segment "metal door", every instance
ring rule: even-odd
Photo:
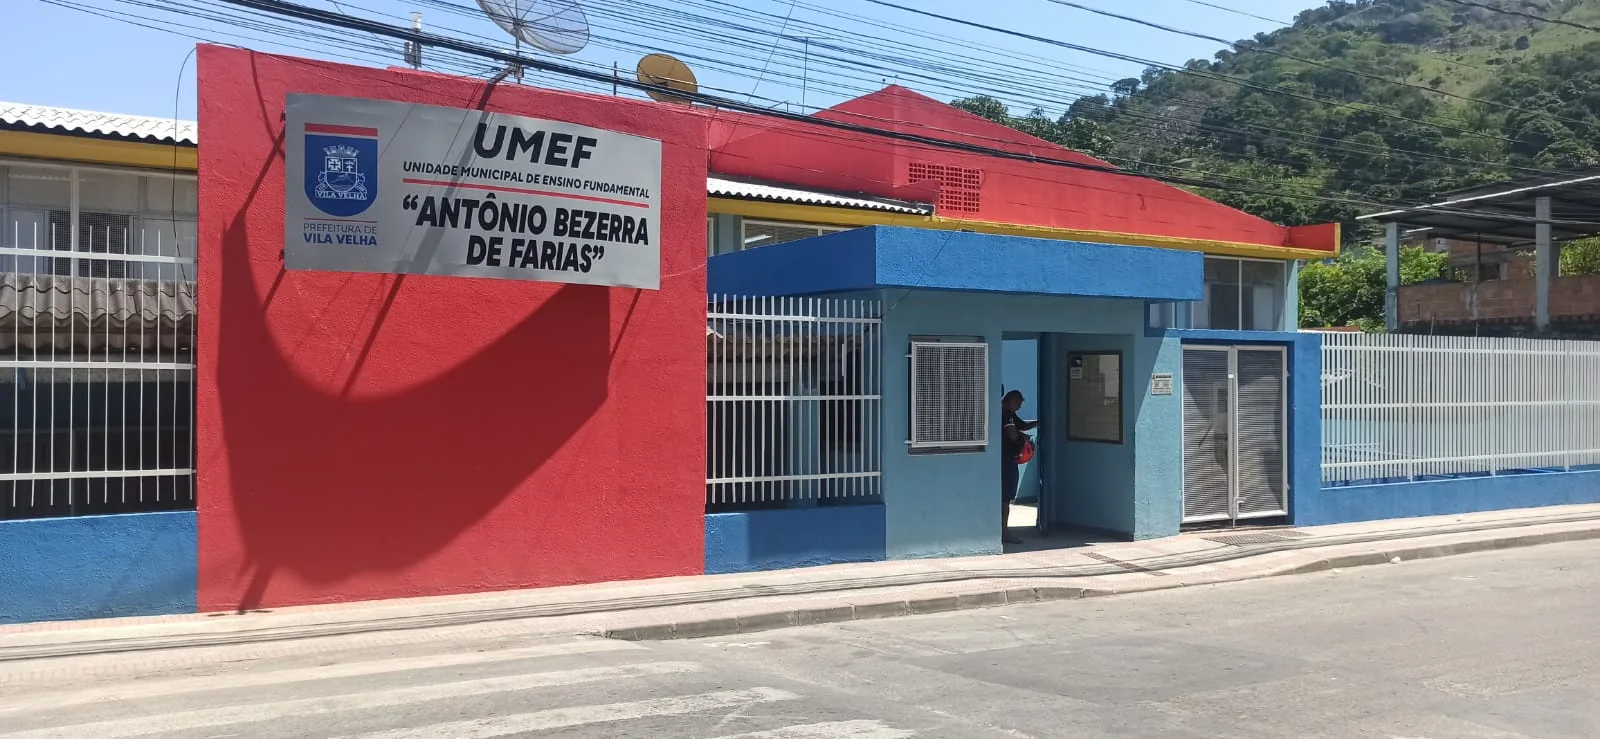
[[[1286,438],[1286,355],[1283,347],[1232,346],[1188,346],[1183,351],[1183,522],[1190,523],[1243,520],[1287,515]]]

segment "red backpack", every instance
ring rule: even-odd
[[[1018,464],[1024,464],[1029,462],[1034,456],[1036,452],[1035,444],[1033,438],[1023,433],[1023,444],[1021,450],[1017,455],[1016,460]]]

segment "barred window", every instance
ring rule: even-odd
[[[982,341],[962,340],[924,340],[913,340],[910,345],[910,449],[914,451],[980,451],[986,448],[989,434],[988,344]]]

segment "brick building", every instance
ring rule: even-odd
[[[1584,338],[1600,336],[1600,275],[1561,275],[1559,268],[1561,244],[1600,233],[1600,175],[1519,182],[1460,193],[1434,204],[1365,217],[1386,224],[1389,258],[1388,328],[1392,331],[1454,335],[1534,335],[1550,337]],[[1414,246],[1447,253],[1452,278],[1410,285],[1398,285],[1398,246]]]

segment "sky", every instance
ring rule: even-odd
[[[862,0],[582,0],[592,30],[589,45],[574,55],[545,58],[608,72],[614,67],[629,75],[640,57],[651,50],[676,54],[693,68],[704,91],[770,106],[799,110],[831,105],[892,82],[944,99],[994,92],[1021,113],[1038,104],[1057,116],[1073,97],[1098,91],[1115,79],[1139,75],[1143,65],[924,16]],[[0,38],[0,101],[182,119],[195,116],[195,66],[190,52],[199,40],[374,66],[401,64],[399,43],[341,30],[312,34],[225,24],[171,11],[188,7],[214,13],[236,11],[213,0],[4,0],[10,16]],[[994,27],[1170,64],[1214,55],[1217,44],[1090,13],[1048,0],[893,0],[896,4]],[[1138,17],[1212,36],[1241,39],[1278,28],[1300,11],[1321,3],[1313,0],[1074,0],[1077,4]],[[509,37],[477,11],[474,0],[291,0],[312,7],[343,12],[397,25],[409,25],[410,12],[421,12],[424,29],[478,43],[508,45]],[[1029,93],[1007,93],[986,83],[880,60],[874,69],[846,68],[828,57],[860,60],[861,45],[880,42],[916,44],[915,54],[982,60],[992,68],[1028,70],[1036,75],[1025,82],[1003,72],[1006,83]],[[483,75],[494,72],[495,63],[425,53],[425,67]],[[529,77],[526,83],[572,88],[562,77]],[[678,24],[675,28],[641,26],[637,19]],[[699,18],[672,18],[661,9],[695,13]],[[767,13],[760,23],[738,13]],[[742,32],[715,25],[719,22],[739,23]]]

